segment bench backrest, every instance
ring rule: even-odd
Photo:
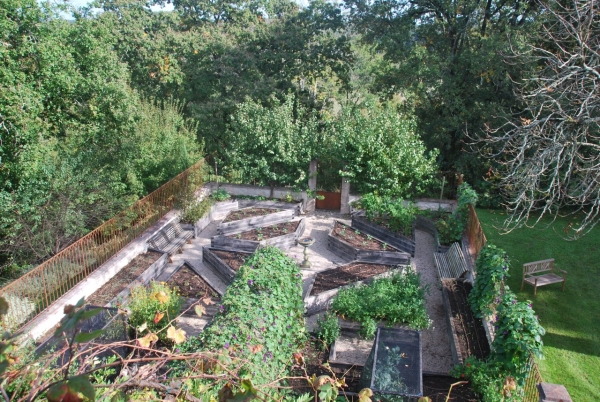
[[[152,246],[154,248],[160,250],[164,250],[169,244],[170,243],[163,230],[161,230],[155,234],[148,242],[148,244]]]
[[[460,277],[464,272],[468,271],[465,258],[460,245],[458,242],[453,243],[445,254],[446,258],[449,263],[450,268],[455,277]]]
[[[548,259],[527,263],[523,264],[523,275],[552,271],[554,267],[554,259]]]

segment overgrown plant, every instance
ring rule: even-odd
[[[142,285],[133,288],[129,298],[128,309],[130,310],[129,321],[130,326],[134,329],[139,337],[143,335],[141,338],[141,343],[146,343],[146,346],[157,340],[171,344],[173,340],[169,333],[172,321],[177,317],[181,310],[182,304],[182,298],[178,295],[177,291],[171,288],[164,283],[152,281],[148,287]]]
[[[374,221],[379,224],[383,224],[393,231],[398,232],[406,236],[410,236],[412,232],[412,226],[417,214],[418,208],[411,202],[407,202],[401,199],[395,199],[388,196],[382,196],[375,192],[362,196],[359,205],[365,210],[365,215],[369,220]]]
[[[211,195],[212,198],[216,201],[225,201],[231,198],[231,196],[226,190],[222,188],[218,188],[218,189],[214,191]]]
[[[488,243],[479,253],[476,263],[476,269],[477,275],[472,289],[468,297],[471,308],[476,317],[480,318],[489,316],[493,312],[494,306],[501,302],[500,296],[504,280],[508,277],[509,263],[506,253],[501,249],[493,245]]]
[[[397,272],[388,277],[376,279],[369,285],[358,285],[345,289],[341,289],[333,302],[333,309],[344,318],[360,322],[363,326],[361,333],[366,337],[374,336],[377,321],[385,320],[389,326],[396,323],[404,323],[415,329],[424,329],[430,327],[430,321],[426,311],[424,299],[427,288],[420,283],[420,275],[411,271],[402,273]]]
[[[321,345],[325,348],[327,348],[337,339],[340,334],[340,328],[337,315],[331,311],[327,311],[324,315],[318,318],[317,323],[317,328],[315,334],[316,338],[322,341]]]
[[[292,362],[292,355],[305,339],[305,331],[303,314],[304,306],[302,299],[302,276],[293,260],[275,247],[267,246],[256,251],[239,270],[233,283],[228,287],[218,314],[200,336],[192,338],[180,348],[185,351],[194,351],[203,350],[220,351],[224,365],[232,359],[242,356],[247,360],[238,368],[239,377],[233,378],[225,375],[222,380],[203,381],[204,394],[215,394],[230,381],[234,389],[242,386],[237,378],[251,377],[254,384],[258,385],[270,383],[283,374]],[[195,372],[205,363],[199,361],[194,365],[190,362],[183,370]]]
[[[455,242],[461,241],[463,234],[467,227],[469,219],[469,205],[475,206],[478,198],[477,194],[468,183],[465,182],[458,187],[458,202],[456,210],[449,216],[447,215],[436,222],[436,228],[439,234],[441,244],[449,244]]]

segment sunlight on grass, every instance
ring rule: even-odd
[[[545,382],[564,384],[574,401],[600,401],[600,227],[597,227],[584,237],[576,241],[567,241],[562,238],[563,230],[573,219],[559,219],[549,227],[550,220],[544,220],[539,229],[521,228],[507,234],[500,234],[496,227],[500,227],[506,216],[499,211],[476,210],[486,235],[488,241],[504,249],[509,256],[511,265],[508,284],[521,300],[532,300],[534,308],[547,332],[543,339],[545,359],[539,362],[542,376]],[[554,257],[556,266],[568,272],[565,291],[561,293],[561,284],[556,284],[538,288],[537,296],[533,298],[533,287],[527,285],[520,291],[523,263],[530,262]]]

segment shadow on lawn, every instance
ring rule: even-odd
[[[573,352],[587,355],[600,357],[600,340],[592,340],[552,333],[547,333],[542,338],[545,346],[550,346],[554,348],[568,350]]]

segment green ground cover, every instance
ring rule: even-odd
[[[576,241],[567,241],[562,238],[564,228],[574,219],[559,219],[549,227],[542,225],[535,229],[525,228],[517,229],[508,234],[501,234],[497,228],[507,216],[500,211],[479,209],[477,212],[488,241],[505,250],[509,256],[511,265],[508,284],[521,300],[532,300],[534,309],[547,332],[543,339],[545,359],[539,362],[542,376],[545,382],[564,384],[574,401],[600,401],[600,227],[597,227],[584,237]],[[523,263],[540,260],[554,257],[556,266],[568,272],[565,291],[561,293],[561,285],[557,284],[538,288],[537,296],[533,298],[533,286],[526,285],[520,292]],[[550,218],[542,222],[550,225]]]

